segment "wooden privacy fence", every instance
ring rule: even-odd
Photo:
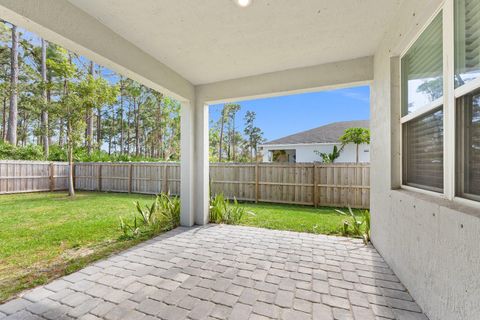
[[[210,167],[210,189],[212,194],[224,193],[226,197],[247,201],[296,204],[320,206],[349,206],[357,208],[368,208],[370,195],[370,164],[280,164],[254,163],[250,164],[212,163]],[[180,163],[76,163],[74,169],[75,189],[83,190],[156,194],[162,192],[169,192],[174,195],[180,195]],[[56,163],[25,161],[0,161],[0,194],[39,191],[67,190],[68,163]]]
[[[322,206],[350,206],[356,208],[369,208],[370,190],[370,168],[369,164],[281,164],[260,163],[256,164],[240,164],[220,163],[218,164],[210,164],[210,188],[212,194],[223,192],[228,197],[246,201],[265,202]]]
[[[150,194],[157,194],[163,192],[169,192],[173,195],[180,195],[180,167],[179,163],[75,163],[75,187],[79,190],[88,190]]]
[[[0,163],[0,194],[43,191],[67,190],[68,186],[68,163],[64,162],[50,162],[32,161],[2,160]]]

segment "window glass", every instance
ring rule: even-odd
[[[403,184],[438,192],[443,192],[443,110],[440,108],[424,115],[418,117],[404,124],[403,125]]]
[[[454,78],[456,88],[480,76],[480,0],[455,0],[455,73]]]
[[[457,126],[457,194],[470,198],[480,199],[480,89],[462,97],[457,100]]]
[[[443,96],[443,52],[442,29],[442,14],[440,13],[436,17],[402,58],[401,62],[402,66],[402,115],[406,115],[423,106],[427,105]]]

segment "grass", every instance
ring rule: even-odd
[[[53,193],[37,193],[0,196],[0,302],[4,301],[25,289],[45,283],[56,277],[73,272],[94,261],[134,245],[154,235],[146,234],[137,239],[121,240],[122,232],[119,227],[119,216],[129,217],[135,212],[133,202],[137,200],[142,204],[151,204],[153,196],[87,192],[78,192],[76,197],[72,199],[62,192]]]
[[[351,218],[340,214],[335,211],[335,208],[325,207],[316,208],[308,206],[289,205],[281,204],[267,204],[263,203],[259,204],[245,203],[240,204],[247,210],[254,214],[245,214],[240,222],[240,225],[251,226],[272,229],[332,235],[342,235],[343,225],[344,220],[351,221]],[[355,215],[361,216],[361,210],[354,210]],[[345,212],[349,212],[346,208]]]

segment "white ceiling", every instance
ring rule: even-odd
[[[389,23],[403,0],[253,0],[251,7],[241,8],[229,0],[68,0],[72,3],[97,19],[102,23],[155,58],[172,68],[195,85],[301,67],[368,56],[374,53]]]

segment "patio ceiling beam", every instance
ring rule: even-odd
[[[368,84],[373,80],[373,56],[360,58],[294,69],[275,72],[196,86],[196,95],[197,101],[205,102],[210,104],[224,102],[230,102],[248,99],[277,96],[282,95],[316,91],[357,85]]]
[[[99,64],[104,66],[132,79],[181,101],[186,100],[194,101],[194,88],[192,84],[170,68],[146,53],[105,26],[100,22],[66,0],[0,0],[0,16],[7,21],[15,24],[39,35],[47,40],[62,46],[78,54],[83,55]]]

